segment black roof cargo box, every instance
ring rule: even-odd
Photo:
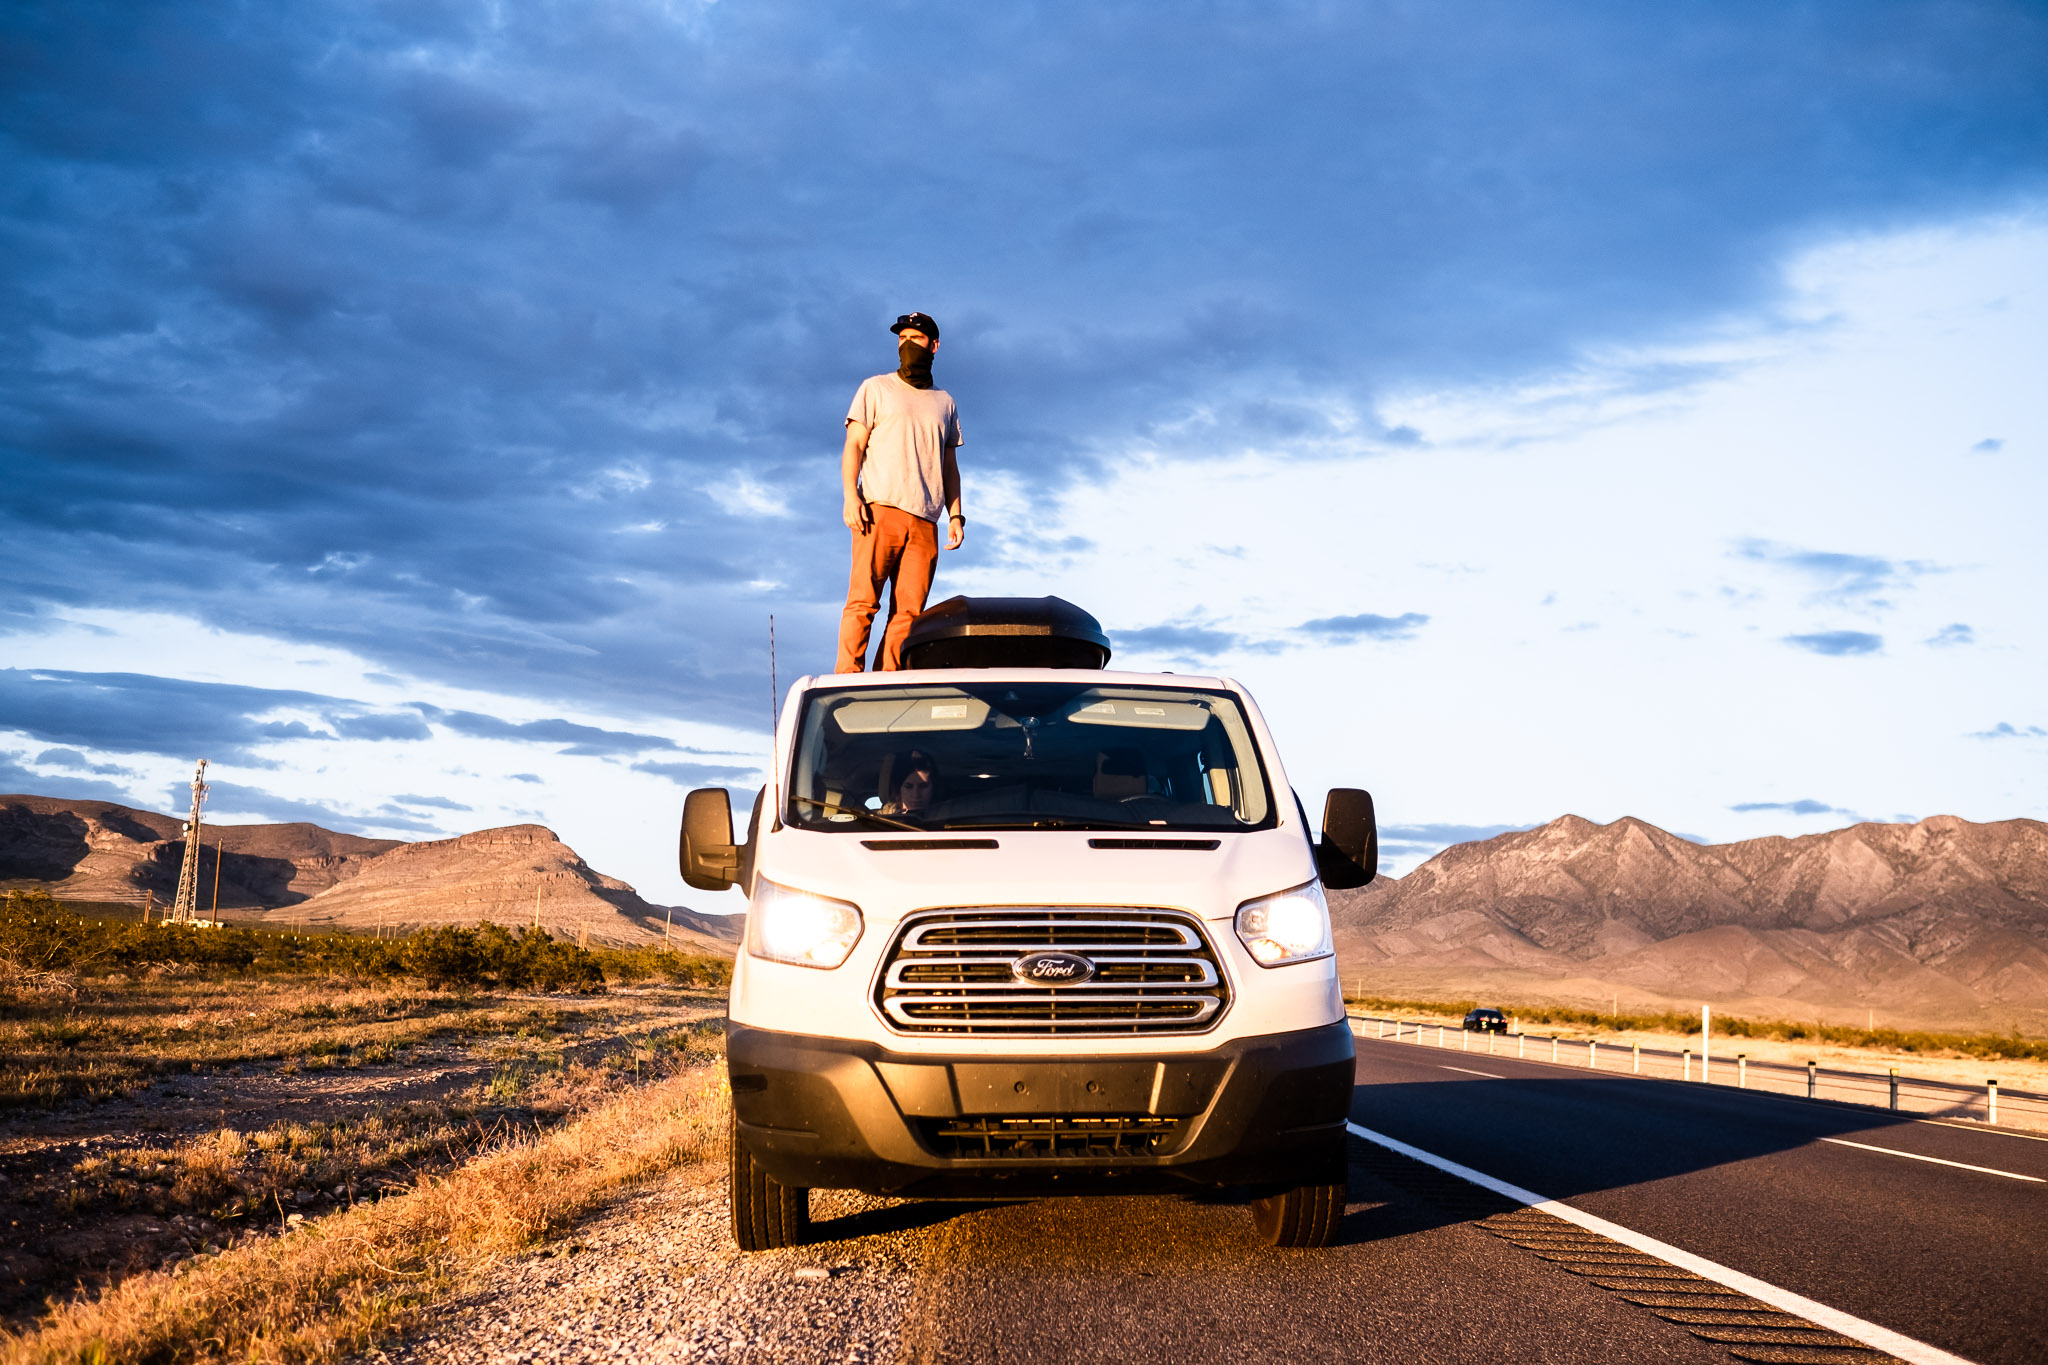
[[[1111,655],[1109,640],[1094,616],[1057,596],[1034,598],[954,597],[926,609],[913,624],[902,651],[904,669],[1023,667],[1098,669],[1105,667]]]

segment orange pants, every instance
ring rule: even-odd
[[[872,621],[879,608],[881,589],[886,582],[890,588],[890,610],[876,667],[879,672],[900,669],[903,643],[918,614],[922,611],[933,580],[937,551],[935,524],[890,505],[870,503],[872,522],[869,532],[852,536],[852,563],[846,603],[841,618],[836,673],[864,672]]]

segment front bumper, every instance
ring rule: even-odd
[[[1200,1053],[1159,1056],[934,1057],[893,1053],[875,1044],[730,1025],[726,1048],[740,1138],[758,1165],[782,1185],[922,1196],[1013,1196],[1105,1192],[1138,1193],[1197,1185],[1298,1186],[1342,1181],[1355,1052],[1347,1021],[1312,1029],[1232,1040]],[[1023,1132],[1075,1123],[1147,1128],[1149,1150],[1074,1150],[1053,1142],[1022,1156],[1030,1141],[959,1139],[962,1129]]]

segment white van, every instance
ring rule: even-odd
[[[900,1196],[1031,1197],[1244,1187],[1260,1237],[1276,1246],[1326,1245],[1343,1211],[1354,1049],[1341,1002],[1323,888],[1364,885],[1377,867],[1377,838],[1370,796],[1353,788],[1332,791],[1315,841],[1255,704],[1229,679],[1106,671],[1109,643],[1092,617],[1060,599],[951,599],[919,618],[900,672],[807,677],[792,685],[778,723],[772,767],[740,844],[724,789],[696,790],[686,800],[680,849],[684,879],[700,890],[744,886],[751,906],[730,995],[731,1201],[737,1243],[752,1251],[804,1241],[811,1188],[846,1188]]]

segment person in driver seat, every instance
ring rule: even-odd
[[[936,765],[929,755],[921,751],[913,750],[895,758],[885,767],[882,780],[886,790],[877,793],[884,799],[879,813],[893,816],[916,815],[922,813],[932,802],[937,782]],[[886,788],[893,780],[893,792]]]
[[[1152,789],[1144,754],[1138,748],[1112,748],[1098,754],[1092,792],[1096,800],[1125,801],[1151,794]]]

